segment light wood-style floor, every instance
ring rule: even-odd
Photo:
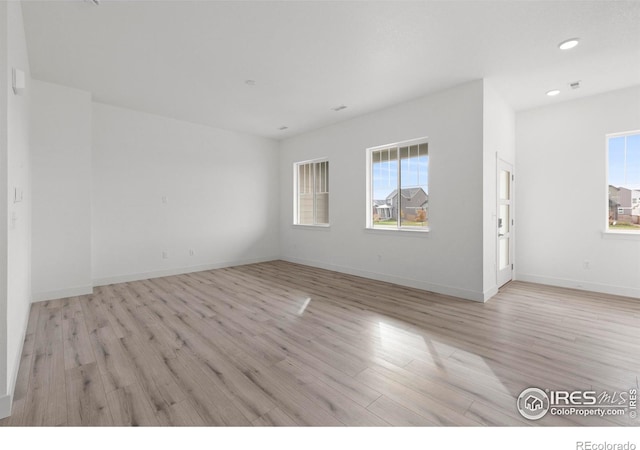
[[[639,423],[623,418],[546,417],[536,422],[527,421],[517,413],[515,400],[524,388],[626,390],[636,385],[640,367],[640,300],[512,282],[485,305],[309,267],[278,261],[95,288],[95,294],[33,304],[16,388],[12,416],[1,421],[1,425],[286,425],[361,426],[500,425],[623,425]]]

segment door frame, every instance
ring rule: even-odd
[[[495,224],[496,242],[496,282],[498,289],[513,279],[514,270],[515,264],[514,259],[515,251],[514,253],[515,209],[514,192],[515,178],[513,164],[500,158],[497,158],[496,169],[496,220]],[[506,239],[508,239],[509,251],[509,262],[510,268],[500,269],[500,244],[501,238],[498,226],[500,215],[501,198],[500,197],[500,184],[501,180],[500,176],[502,170],[506,170],[510,173],[509,188],[509,199],[507,203],[509,206],[509,225]]]

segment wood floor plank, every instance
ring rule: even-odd
[[[325,363],[349,376],[353,376],[364,370],[367,366],[365,362],[359,359],[353,360],[334,349],[324,347],[313,340],[293,341],[281,335],[276,335],[272,333],[267,333],[262,337],[266,340],[271,342],[275,345],[280,347],[285,354],[294,353],[312,355],[317,359],[324,361]]]
[[[101,377],[97,368],[96,362],[71,368],[66,371],[67,412],[68,411],[67,425],[72,426],[103,426],[113,425],[113,421],[110,410],[107,405],[106,396]]]
[[[62,316],[63,338],[65,361],[65,369],[70,369],[93,363],[96,361],[91,345],[84,318],[80,302],[77,298],[73,298],[62,307]]]
[[[298,424],[278,408],[277,407],[260,416],[251,423],[255,426],[281,426],[288,427],[295,426]]]
[[[85,324],[88,332],[91,334],[104,327],[110,327],[108,316],[104,308],[100,294],[100,287],[97,287],[95,294],[79,297],[80,303],[84,316]]]
[[[38,426],[48,425],[55,426],[67,424],[66,388],[64,362],[64,350],[62,338],[62,302],[56,302],[54,307],[51,303],[44,306],[38,315],[38,323],[36,335],[35,353],[33,357],[33,364],[29,374],[30,378],[24,415],[24,420],[26,424]]]
[[[381,391],[383,395],[418,414],[423,416],[430,421],[440,425],[448,426],[455,425],[474,426],[479,425],[479,423],[465,416],[463,412],[458,412],[450,408],[450,405],[438,401],[417,392],[371,369],[366,369],[355,378],[377,390]]]
[[[497,409],[493,406],[479,401],[474,401],[473,403],[465,414],[468,417],[486,426],[517,426],[521,427],[525,426],[538,425],[529,421],[518,415],[510,414],[507,412],[510,410]]]
[[[180,356],[201,369],[212,383],[222,392],[235,407],[239,409],[248,420],[252,421],[275,407],[271,399],[256,385],[228,358],[216,349],[208,348],[203,351],[198,351],[199,346],[183,347],[179,352]]]
[[[463,413],[473,404],[474,397],[468,394],[455,389],[440,380],[426,377],[420,377],[405,369],[386,362],[382,360],[373,365],[369,368],[390,379],[411,389],[446,405],[455,411]]]
[[[112,331],[118,338],[122,338],[131,335],[133,328],[134,328],[128,317],[123,317],[117,309],[118,306],[123,299],[115,291],[112,285],[99,287],[93,294],[97,301],[99,301],[105,313],[106,320],[107,320]]]
[[[138,381],[135,372],[135,366],[127,356],[121,344],[121,342],[113,332],[109,326],[91,332],[90,339],[98,367],[102,376],[104,388],[107,393],[130,385]]]
[[[263,263],[97,287],[93,294],[32,304],[10,418],[0,420],[0,425],[241,426],[420,426],[461,425],[518,426],[633,426],[628,417],[547,416],[535,422],[524,419],[516,410],[516,397],[527,387],[621,391],[636,385],[640,362],[635,356],[640,350],[640,302],[634,299],[517,282],[509,283],[488,303],[475,303],[415,289],[282,261]]]
[[[168,411],[168,418],[169,416],[171,426],[198,427],[207,425],[206,421],[199,415],[193,403],[190,399],[187,399],[171,406]]]
[[[160,359],[146,343],[134,336],[131,336],[120,339],[123,350],[126,356],[130,362],[132,370],[136,375],[137,380],[142,389],[146,392],[159,416],[168,416],[168,408],[182,401],[187,397],[185,393],[178,384],[164,361]],[[165,422],[170,422],[169,418],[165,417]]]
[[[243,368],[243,373],[272,398],[281,410],[300,425],[311,426],[340,426],[345,425],[333,415],[325,411],[315,402],[305,395],[302,388],[284,380],[279,372],[271,368],[261,366],[258,362],[247,356],[236,358],[237,363]]]
[[[517,396],[526,386],[526,382],[521,381],[519,385],[508,383],[494,374],[490,367],[485,367],[485,370],[469,367],[451,359],[447,359],[439,364],[431,363],[421,360],[415,360],[403,368],[407,371],[413,373],[420,379],[434,381],[445,385],[476,401],[480,401],[497,409],[509,409],[514,407]]]
[[[321,380],[355,401],[362,406],[367,406],[382,394],[369,387],[359,382],[355,381],[353,377],[347,375],[330,364],[318,358],[312,353],[308,352],[303,348],[298,346],[292,341],[264,336],[263,339],[275,346],[278,346],[287,355],[287,360],[301,368],[313,373]]]
[[[433,426],[437,424],[420,415],[406,408],[383,395],[370,405],[367,409],[381,417],[384,417],[385,421],[394,426],[399,426],[403,427],[412,426]]]
[[[235,338],[227,332],[225,326],[216,321],[217,326],[212,326],[212,320],[208,321],[192,314],[182,314],[181,310],[167,300],[165,296],[154,291],[150,295],[157,300],[148,302],[146,306],[164,328],[173,334],[179,348],[190,343],[194,345],[203,340],[207,340],[228,353],[244,352],[265,363],[271,365],[284,359],[285,355],[275,349],[271,349],[265,346],[261,342],[254,339],[245,340]]]
[[[123,293],[114,297],[114,305],[109,305],[109,311],[116,317],[118,325],[121,331],[115,335],[121,338],[129,336],[133,336],[140,339],[145,342],[153,342],[152,348],[159,351],[163,358],[171,358],[175,357],[175,342],[170,341],[162,334],[164,330],[161,324],[155,322],[153,315],[144,305],[140,294],[130,289],[130,285],[125,283],[126,289],[121,288],[114,291]],[[129,299],[136,299],[130,302]]]
[[[242,414],[240,410],[233,404],[217,386],[208,379],[207,375],[198,364],[191,359],[186,358],[179,352],[175,359],[167,360],[166,364],[179,382],[193,404],[196,412],[205,420],[208,425],[221,426],[250,426],[250,420]]]
[[[112,391],[107,394],[107,401],[113,420],[115,426],[159,426],[160,424],[156,415],[156,412],[149,398],[146,393],[137,382]]]
[[[301,385],[305,394],[347,426],[388,426],[389,424],[377,416],[331,387],[309,373],[286,360],[275,365],[275,368],[279,370],[283,378],[293,380],[290,382]]]
[[[182,360],[186,359],[193,367],[197,366],[206,373],[209,378],[248,419],[252,420],[273,408],[273,404],[266,395],[249,380],[223,353],[236,353],[241,350],[225,336],[203,324],[189,323],[187,318],[172,319],[165,317],[162,322],[168,332],[180,337],[180,346],[175,348],[176,354],[180,353]],[[155,306],[162,308],[159,304]],[[183,325],[188,324],[188,328]],[[202,334],[197,332],[202,330]]]

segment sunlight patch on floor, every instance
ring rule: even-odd
[[[308,296],[304,301],[303,305],[302,305],[297,314],[300,315],[302,315],[305,311],[309,304],[311,300],[310,296],[309,298]]]

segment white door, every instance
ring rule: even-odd
[[[499,287],[512,280],[513,268],[513,228],[514,224],[513,213],[513,183],[514,179],[512,166],[504,161],[499,160],[497,169],[498,177],[498,192],[497,207],[498,211],[497,232],[497,283]]]

